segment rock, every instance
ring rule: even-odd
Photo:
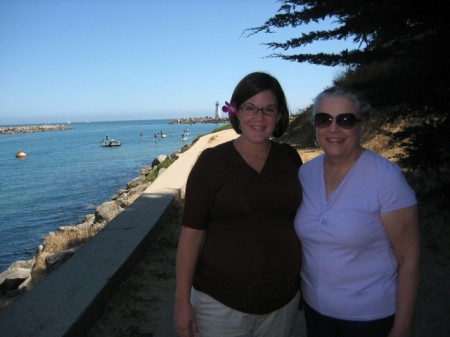
[[[145,191],[146,188],[150,185],[151,185],[151,182],[147,182],[149,183],[143,183],[133,188],[128,191],[128,197],[134,196],[136,194],[140,194]]]
[[[0,134],[12,134],[23,133],[44,132],[53,131],[68,130],[72,129],[72,127],[68,125],[62,124],[53,125],[49,125],[43,124],[45,125],[33,125],[25,126],[5,127],[1,127],[0,130]]]
[[[111,200],[115,200],[119,198],[122,194],[127,193],[127,191],[130,189],[128,188],[126,189],[119,189],[111,198]],[[129,184],[131,183],[127,183],[127,185]],[[136,178],[133,180],[134,181]]]
[[[50,272],[57,268],[60,265],[69,259],[76,252],[77,248],[78,247],[74,247],[69,249],[47,256],[45,259],[45,263],[47,271]]]
[[[14,290],[18,289],[23,282],[30,278],[32,269],[35,262],[32,258],[32,260],[21,261],[17,261],[14,263],[6,270],[0,274],[0,293],[7,293]]]
[[[59,227],[59,230],[63,232],[66,231],[72,231],[89,230],[94,225],[95,219],[95,214],[88,214],[84,217],[84,221],[81,224],[68,226],[63,226]]]
[[[83,223],[84,225],[84,223],[92,225],[94,223],[95,219],[95,214],[88,214],[86,215],[85,215]]]
[[[23,290],[27,290],[31,289],[32,283],[32,279],[31,275],[21,283],[18,288],[20,294]]]
[[[143,182],[144,178],[144,176],[139,176],[137,177],[131,181],[127,183],[128,190],[129,189],[130,189],[139,185]]]
[[[128,194],[127,193],[123,193],[115,200],[121,208],[125,208],[129,206]]]
[[[214,117],[206,116],[204,117],[193,117],[176,119],[169,122],[169,124],[188,124],[207,123],[229,123],[229,119],[228,117],[224,117],[216,118]]]
[[[165,161],[168,157],[167,155],[158,155],[153,161],[152,163],[152,167],[156,166],[160,164]]]
[[[153,167],[151,166],[146,166],[142,168],[141,167],[140,174],[141,175],[146,176],[152,173],[153,169]]]
[[[119,206],[117,202],[113,201],[109,201],[104,203],[96,209],[95,216],[96,221],[104,221],[108,222],[110,221],[122,211],[121,207]]]

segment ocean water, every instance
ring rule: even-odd
[[[169,154],[174,153],[200,136],[211,132],[225,124],[191,124],[169,125],[170,120],[146,120],[138,121],[71,123],[71,130],[9,135],[0,135],[0,273],[17,260],[26,260],[33,257],[38,246],[49,232],[56,231],[60,226],[80,224],[86,214],[94,213],[96,208],[104,202],[110,200],[115,191],[126,187],[126,183],[138,176],[141,168],[151,164],[154,158],[161,154]],[[108,134],[111,139],[118,139],[123,144],[119,147],[102,147],[101,142]],[[27,159],[18,159],[14,156],[20,150],[27,154]],[[188,140],[181,140],[181,135],[186,126],[189,130]],[[168,136],[155,141],[154,134],[162,132]]]

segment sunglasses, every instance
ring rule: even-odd
[[[343,129],[350,129],[354,128],[357,123],[361,121],[361,120],[357,118],[354,114],[350,113],[346,113],[340,114],[334,117],[327,113],[317,113],[314,117],[314,126],[318,128],[325,128],[330,127],[334,118],[337,126]]]

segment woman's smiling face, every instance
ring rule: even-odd
[[[239,115],[240,127],[242,131],[242,135],[247,138],[251,142],[256,143],[265,142],[271,137],[279,118],[279,114],[269,115],[264,114],[262,110],[257,111],[254,115],[244,113],[243,109],[239,109]],[[244,102],[241,106],[249,104],[259,109],[265,108],[269,106],[273,107],[277,107],[277,101],[275,95],[269,90],[265,90],[253,96]]]
[[[345,128],[339,127],[336,123],[336,117],[341,114],[354,114],[359,120],[361,117],[355,103],[346,97],[334,96],[329,96],[323,98],[318,107],[317,113],[325,113],[330,115],[333,119],[331,125],[322,128],[318,127],[315,128],[317,140],[326,154],[332,157],[346,159],[344,158],[349,157],[357,151],[360,146],[360,142],[365,126],[365,122],[358,122],[351,128]]]

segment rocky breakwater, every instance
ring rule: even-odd
[[[192,117],[176,119],[169,122],[169,124],[191,124],[210,123],[228,123],[229,121],[228,117],[215,118],[206,116],[208,117]]]
[[[58,231],[48,233],[42,244],[37,247],[36,254],[32,259],[16,261],[0,274],[0,310],[14,301],[17,296],[30,289],[41,279],[70,258],[87,240],[95,235],[122,211],[132,204],[153,181],[174,161],[178,158],[178,152],[168,155],[159,155],[152,161],[151,166],[146,166],[141,169],[139,176],[127,183],[127,188],[118,190],[112,197],[110,201],[105,202],[95,209],[95,214],[87,214],[81,224],[59,227]]]
[[[34,125],[20,126],[16,126],[0,127],[0,134],[12,134],[22,133],[45,132],[52,131],[69,130],[73,128],[69,125],[65,124],[46,124],[42,125]]]

